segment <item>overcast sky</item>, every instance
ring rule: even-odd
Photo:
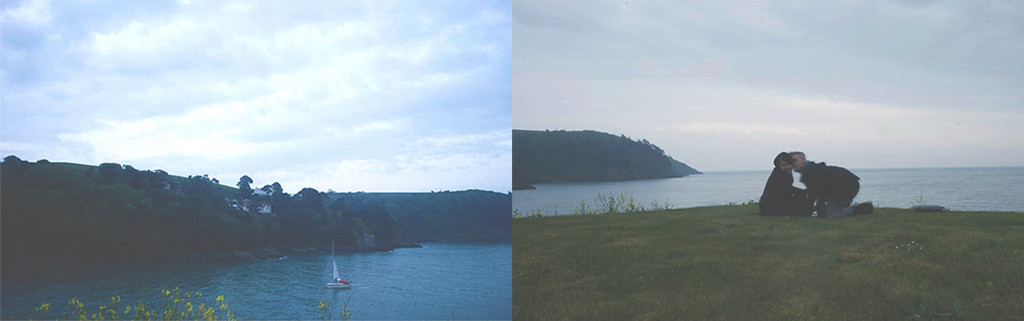
[[[591,129],[646,139],[666,150],[668,154],[702,171],[767,169],[779,151],[803,150],[810,159],[856,168],[975,166],[1024,166],[1024,2],[1014,1],[817,1],[660,1],[630,0],[591,2],[535,0],[511,2],[512,29],[511,50],[513,129]]]
[[[257,187],[279,181],[289,193],[310,186],[322,191],[416,191],[478,189],[509,191],[511,184],[511,112],[509,108],[508,42],[512,21],[504,2],[488,1],[198,1],[2,1],[2,109],[0,125],[0,153],[32,161],[43,159],[91,164],[114,161],[143,169],[161,169],[180,176],[208,174],[231,186],[245,173],[253,178]]]

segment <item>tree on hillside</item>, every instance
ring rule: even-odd
[[[247,175],[243,175],[237,184],[240,190],[241,197],[247,197],[252,194],[252,190],[250,186],[254,181]]]
[[[19,172],[30,164],[30,163],[22,160],[14,155],[10,155],[3,159],[3,164],[5,169],[10,170],[14,172]]]
[[[101,176],[108,181],[112,179],[120,173],[123,167],[119,164],[113,163],[103,163],[98,167],[98,171]]]

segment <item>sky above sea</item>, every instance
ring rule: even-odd
[[[762,169],[780,151],[805,151],[810,159],[860,168],[1024,166],[1024,45],[1024,3],[997,1],[839,1],[827,4],[813,1],[592,1],[585,5],[571,1],[303,1],[286,3],[235,1],[90,1],[4,0],[0,15],[0,154],[26,159],[95,164],[113,162],[185,176],[206,174],[231,186],[246,174],[259,186],[280,182],[289,193],[309,186],[320,190],[394,192],[475,189],[507,191],[511,188],[511,129],[596,130],[650,141],[675,158],[703,172]]]
[[[502,1],[308,1],[290,2],[232,1],[4,1],[0,21],[2,32],[0,91],[0,155],[14,155],[29,161],[44,160],[95,164],[114,161],[141,169],[161,169],[180,176],[208,174],[231,186],[244,174],[254,178],[256,187],[279,182],[291,193],[305,187],[343,191],[418,191],[474,189],[509,191],[511,184],[511,136],[507,61],[510,18]]]
[[[513,127],[517,129],[597,130],[649,141],[696,169],[710,171],[762,169],[780,151],[805,151],[809,157],[859,168],[1024,166],[1024,58],[1024,3],[1009,1],[941,1],[919,0],[871,1],[600,1],[594,2],[522,0],[509,2],[514,21],[511,49]]]

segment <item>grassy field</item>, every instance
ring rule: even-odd
[[[834,219],[759,217],[756,205],[735,205],[639,213],[518,218],[513,221],[514,320],[878,320],[1024,320],[1024,213],[960,212],[922,213],[898,209],[877,209],[873,215]]]

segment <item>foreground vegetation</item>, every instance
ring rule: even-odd
[[[898,209],[877,209],[874,215],[835,219],[760,217],[756,205],[732,205],[675,210],[597,215],[527,217],[513,220],[514,320],[654,320],[677,319],[712,320],[1011,320],[1024,316],[1024,213],[961,212],[921,213]]]
[[[172,290],[167,289],[161,290],[161,296],[158,302],[148,307],[145,303],[139,302],[134,305],[122,303],[120,296],[112,296],[109,301],[94,308],[86,305],[77,298],[70,299],[65,306],[55,306],[48,302],[40,305],[35,310],[38,318],[53,320],[63,319],[68,320],[236,320],[235,315],[229,309],[223,296],[217,296],[213,301],[205,302],[201,292],[182,291],[179,287]]]
[[[178,288],[172,290],[166,289],[160,291],[161,295],[157,303],[148,307],[144,302],[139,302],[135,305],[123,304],[120,296],[112,296],[108,303],[101,304],[94,308],[87,306],[77,298],[70,299],[65,306],[55,306],[48,302],[42,304],[35,309],[36,317],[46,320],[201,320],[211,321],[216,320],[236,320],[236,315],[228,308],[224,296],[217,296],[213,302],[203,302],[205,298],[201,292],[184,291]],[[318,304],[318,319],[325,320],[333,320],[335,316],[332,312],[331,306],[327,300],[321,300]],[[341,310],[337,316],[341,320],[348,320],[352,317],[346,300],[342,305]]]

